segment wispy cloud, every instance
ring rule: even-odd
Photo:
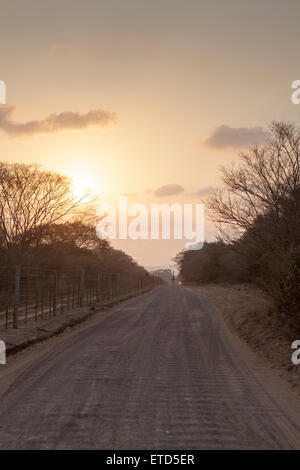
[[[14,136],[25,135],[31,135],[45,133],[53,133],[64,130],[78,130],[85,129],[91,126],[103,127],[116,122],[117,118],[116,114],[106,110],[98,109],[92,110],[84,114],[71,111],[64,111],[60,113],[52,113],[42,120],[35,120],[22,123],[15,122],[12,116],[14,110],[15,110],[14,106],[8,105],[0,107],[0,129],[9,134]]]
[[[211,195],[215,193],[216,189],[216,187],[211,186],[207,186],[195,191],[191,192],[187,192],[186,195],[187,197],[198,198],[204,198]]]
[[[266,142],[268,137],[268,133],[263,127],[243,128],[233,128],[226,125],[222,125],[214,129],[211,135],[205,142],[206,145],[217,149],[232,148],[242,148],[257,144],[262,144]]]
[[[184,188],[181,185],[173,183],[174,184],[168,184],[160,187],[156,190],[154,191],[154,195],[158,197],[169,196],[170,196],[182,193],[184,192]]]
[[[195,196],[204,197],[208,196],[214,193],[216,189],[216,188],[209,186],[202,188],[198,191],[194,192]]]

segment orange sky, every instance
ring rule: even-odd
[[[4,123],[0,105],[0,147],[2,160],[38,162],[44,166],[73,176],[78,186],[88,184],[105,202],[115,202],[119,194],[130,193],[132,202],[197,202],[196,192],[216,186],[219,181],[219,166],[235,160],[238,151],[260,135],[260,129],[273,119],[298,121],[299,109],[291,103],[291,82],[300,77],[297,53],[300,36],[299,24],[300,6],[298,0],[256,0],[251,2],[240,0],[162,0],[158,1],[122,0],[88,0],[84,2],[75,0],[12,0],[1,5],[0,53],[1,61],[0,78],[7,84],[7,101],[16,108]],[[52,113],[74,112],[76,117],[88,114],[92,110],[105,110],[116,115],[118,119],[107,126],[98,124],[39,133],[35,129]],[[143,265],[167,264],[184,244],[161,242],[118,242]],[[154,190],[174,182],[184,188],[183,193],[162,197],[155,196]],[[39,122],[24,135],[16,124],[34,121]],[[211,136],[210,145],[205,141]]]

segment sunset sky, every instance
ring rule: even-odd
[[[271,120],[288,120],[299,123],[300,107],[291,103],[291,82],[300,78],[298,50],[300,41],[300,0],[209,0],[84,0],[5,0],[0,2],[1,27],[0,32],[0,79],[6,81],[8,105],[0,105],[0,142],[1,160],[39,163],[44,167],[73,176],[79,192],[82,186],[89,186],[103,201],[115,203],[119,195],[129,194],[131,203],[172,202],[197,202],[219,183],[219,166],[229,164],[241,149],[265,139],[264,129]],[[165,265],[180,249],[185,242],[128,242],[116,243],[144,265]],[[172,186],[162,191],[160,187],[177,184],[174,192]],[[213,229],[208,228],[208,237],[213,237]]]

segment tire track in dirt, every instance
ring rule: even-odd
[[[236,341],[227,330],[219,314],[205,299],[183,287],[165,285],[144,296],[133,299],[117,312],[68,340],[47,357],[29,367],[0,400],[0,449],[69,449],[92,448],[115,449],[287,449],[300,447],[300,406],[293,396]]]

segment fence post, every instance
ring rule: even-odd
[[[120,273],[117,273],[116,276],[116,282],[115,293],[117,297],[119,295],[120,285]]]
[[[97,272],[97,276],[96,291],[96,302],[99,302],[100,300],[100,274],[101,273]]]
[[[65,313],[64,312],[64,275],[62,271],[60,274],[60,291],[61,309],[61,314]]]
[[[21,270],[19,265],[15,267],[15,284],[14,303],[14,311],[13,324],[13,328],[17,329],[18,327],[18,311],[19,307],[20,291],[20,272]]]
[[[57,272],[55,271],[53,278],[53,316],[56,316],[57,297]]]
[[[110,297],[112,300],[113,296],[113,278],[114,274],[112,273],[110,273],[109,276],[109,281]]]
[[[104,301],[104,274],[102,271],[101,276],[101,301]]]
[[[84,288],[85,280],[85,271],[83,268],[81,271],[80,285],[79,298],[79,306],[82,307],[83,303]]]

